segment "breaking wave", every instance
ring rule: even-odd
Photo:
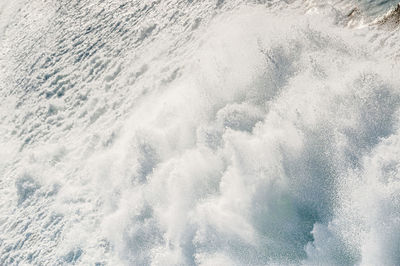
[[[400,97],[399,32],[372,22],[386,13],[389,7],[360,5],[357,17],[349,16],[349,3],[312,1],[149,1],[20,1],[10,4],[1,4],[0,36],[0,116],[0,264],[105,265],[400,265],[400,173]]]

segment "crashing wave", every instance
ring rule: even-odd
[[[0,264],[101,265],[400,265],[398,249],[400,225],[400,91],[398,34],[370,27],[352,27],[370,19],[360,8],[348,12],[351,3],[334,4],[320,1],[138,1],[24,1],[9,7],[1,28],[3,32],[0,44],[0,112]]]

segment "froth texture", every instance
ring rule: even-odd
[[[1,41],[0,67],[7,70],[1,74],[0,180],[0,264],[103,265],[399,265],[400,195],[399,171],[400,137],[398,124],[400,102],[397,34],[370,27],[351,29],[339,22],[347,18],[341,10],[319,5],[303,7],[301,0],[290,4],[272,1],[263,3],[172,1],[155,1],[150,3],[113,1],[96,4],[91,1],[75,1],[55,5],[46,14],[38,1],[33,1],[14,11],[21,19],[5,28],[6,36]],[[29,21],[45,33],[31,32],[23,27]],[[30,6],[44,18],[37,21],[27,13]]]

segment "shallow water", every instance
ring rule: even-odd
[[[89,1],[20,1],[0,4],[0,100],[0,264],[11,265],[293,265],[399,265],[400,195],[399,169],[400,142],[399,119],[400,95],[399,30],[367,24],[385,13],[390,4],[362,3],[365,11],[351,23],[347,16],[354,4],[349,2],[295,1]]]

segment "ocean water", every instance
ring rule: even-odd
[[[0,0],[0,265],[369,265],[400,265],[400,34],[396,25],[382,25],[375,23],[396,6],[397,1],[247,0],[154,0],[150,1],[104,0],[12,1]],[[360,12],[348,16],[356,6]]]
[[[377,0],[379,1],[373,0],[370,0],[366,1],[361,1],[355,2],[363,8],[368,15],[373,16],[378,16],[382,14],[383,12],[387,12],[390,10],[400,2],[393,0]]]

